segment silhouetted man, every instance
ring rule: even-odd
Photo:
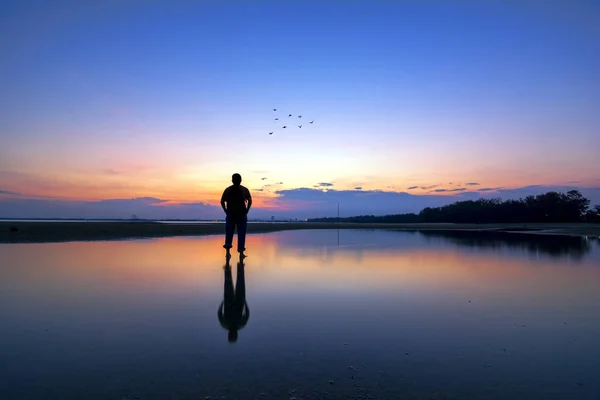
[[[229,258],[227,258],[225,267],[224,292],[224,298],[219,307],[218,312],[218,318],[221,325],[224,329],[228,330],[228,342],[236,342],[238,337],[238,330],[242,329],[247,324],[249,317],[249,309],[246,302],[245,282],[243,257],[237,264],[237,273],[236,286],[234,291],[231,267],[229,263]]]
[[[252,204],[251,194],[247,188],[241,185],[242,178],[240,174],[236,173],[232,175],[232,185],[226,188],[222,194],[221,205],[226,214],[226,234],[224,248],[227,249],[227,255],[229,258],[233,239],[234,231],[237,227],[238,245],[238,252],[244,257],[247,222],[247,216]]]

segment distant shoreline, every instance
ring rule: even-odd
[[[171,223],[167,224],[159,222],[58,222],[32,221],[22,222],[0,221],[0,243],[43,243],[85,241],[98,241],[187,236],[216,235],[224,234],[224,223]],[[488,231],[536,234],[600,237],[600,224],[572,223],[495,224],[412,223],[408,224],[358,223],[278,222],[272,223],[248,223],[248,234],[265,233],[290,230],[331,229],[367,229],[421,231]]]

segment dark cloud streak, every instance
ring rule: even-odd
[[[0,189],[0,195],[5,195],[18,196],[22,196],[22,194],[21,193],[7,190],[4,190]]]

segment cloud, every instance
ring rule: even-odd
[[[319,183],[313,186],[314,187],[330,187],[335,186],[332,183],[322,182]]]
[[[277,185],[283,185],[283,182],[278,182]]]
[[[463,192],[467,190],[466,188],[461,188],[445,189],[441,188],[443,189],[436,189],[429,192],[431,192],[435,193],[454,192]]]
[[[358,186],[354,187],[354,190],[362,190],[362,187],[361,186]]]
[[[594,204],[600,203],[600,187],[594,188],[556,187],[550,186],[530,186],[509,190],[497,189],[499,193],[478,192],[480,191],[469,192],[466,188],[438,189],[433,194],[417,195],[404,192],[398,192],[375,190],[358,191],[354,190],[339,190],[331,189],[325,192],[320,189],[304,188],[281,190],[275,192],[279,197],[276,201],[277,206],[291,210],[289,215],[297,215],[302,218],[317,216],[333,216],[337,214],[337,203],[340,202],[340,215],[346,216],[372,214],[377,215],[417,212],[426,207],[437,207],[463,200],[476,200],[480,198],[489,198],[500,197],[504,200],[521,198],[531,194],[539,194],[554,190],[564,192],[570,190],[577,189]]]
[[[418,188],[418,186],[410,186],[412,187],[408,187],[407,190],[413,190]]]
[[[259,188],[257,189],[253,189],[253,191],[261,192],[265,190],[263,188]]]
[[[481,188],[476,191],[481,192],[495,191],[499,189],[502,189],[502,187],[491,188],[487,187],[489,188]]]
[[[119,175],[120,173],[120,172],[114,169],[110,169],[104,169],[102,170],[103,174],[108,175],[114,176],[115,175]]]
[[[269,179],[266,177],[262,177],[261,180],[264,180],[262,181]]]
[[[186,219],[190,218],[209,219],[222,217],[222,210],[218,207],[200,203],[187,203],[172,205],[166,205],[164,200],[152,198],[136,198],[132,199],[109,199],[98,201],[45,200],[33,199],[0,199],[0,218],[86,218],[109,219],[130,218],[135,214],[138,218],[153,219]]]
[[[477,182],[468,182],[463,185],[468,186],[478,186],[481,184]]]
[[[431,189],[430,193],[435,193],[454,192],[464,192],[468,190],[466,188],[458,187],[460,188],[456,188],[448,189],[443,188],[432,190]]]
[[[0,189],[0,195],[8,195],[15,196],[19,196],[23,195],[21,193],[7,190],[4,190]]]
[[[514,199],[523,198],[530,195],[539,195],[550,191],[563,192],[567,192],[571,190],[577,190],[581,192],[584,197],[590,199],[592,205],[600,203],[600,187],[594,187],[584,188],[572,186],[555,186],[535,185],[525,186],[525,187],[509,189],[505,188],[499,188],[495,191],[499,194],[495,197],[499,197],[505,199],[512,198]]]
[[[379,215],[418,212],[426,207],[437,207],[463,200],[475,200],[482,198],[516,199],[552,191],[566,192],[570,190],[579,190],[586,198],[590,199],[592,205],[600,203],[600,187],[582,188],[570,186],[552,186],[532,185],[524,187],[510,189],[498,188],[483,188],[479,191],[467,192],[465,188],[447,189],[438,189],[431,194],[415,195],[410,193],[378,190],[346,190],[302,188],[279,190],[272,193],[278,196],[268,201],[269,206],[253,207],[249,218],[269,219],[273,216],[284,219],[320,217],[337,215],[337,204],[339,203],[341,217],[366,214]],[[223,219],[222,208],[202,202],[174,204],[166,200],[152,197],[144,197],[129,199],[109,199],[98,201],[80,201],[0,196],[0,217],[5,218],[129,218],[134,214],[140,218],[157,219]]]
[[[424,186],[419,187],[424,190],[432,189],[441,185],[437,184],[436,185]]]
[[[459,192],[464,192],[468,189],[464,188],[456,188],[452,189],[439,189],[431,190],[430,193],[432,192],[434,193]]]
[[[294,214],[301,218],[325,216],[334,216],[337,212],[337,204],[340,203],[340,216],[346,216],[370,214],[378,215],[396,213],[418,212],[423,208],[428,206],[432,207],[447,204],[449,196],[442,196],[426,195],[417,196],[402,192],[371,190],[362,191],[356,190],[339,190],[331,189],[327,191],[310,188],[299,188],[295,189],[280,190],[275,192],[280,197],[276,200],[278,206],[294,210]]]
[[[142,197],[133,199],[141,202],[145,202],[147,204],[157,204],[166,202],[169,200],[163,200],[158,198],[148,197]]]

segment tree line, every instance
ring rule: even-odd
[[[577,190],[572,190],[565,193],[551,191],[540,195],[530,196],[516,200],[503,200],[499,198],[460,201],[440,207],[426,207],[417,214],[413,213],[378,216],[365,215],[343,218],[314,218],[307,221],[312,222],[334,222],[371,223],[496,223],[583,222],[593,222],[600,223],[600,204],[590,207],[590,201]]]

